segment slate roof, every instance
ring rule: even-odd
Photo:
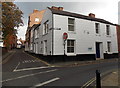
[[[97,18],[92,17],[79,14],[66,11],[56,10],[49,7],[47,8],[51,10],[53,14],[64,15],[65,16],[69,16],[77,18],[85,19],[88,20],[95,21],[107,24],[116,25],[112,23],[103,19]]]

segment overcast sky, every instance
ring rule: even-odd
[[[118,24],[118,14],[119,12],[120,13],[119,11],[118,13],[118,8],[119,7],[118,5],[118,1],[120,0],[103,0],[97,1],[93,0],[87,1],[80,0],[75,2],[75,0],[70,2],[65,2],[66,1],[64,0],[64,2],[60,2],[61,1],[57,0],[57,2],[51,2],[54,0],[50,0],[52,1],[50,2],[47,0],[43,1],[45,2],[39,0],[38,2],[38,0],[34,0],[34,3],[33,1],[29,2],[27,1],[29,0],[24,0],[24,2],[20,2],[23,0],[16,0],[15,4],[22,10],[24,14],[23,15],[24,26],[19,28],[18,31],[18,38],[20,38],[25,39],[25,35],[26,31],[28,24],[27,26],[28,18],[29,14],[33,12],[34,9],[42,10],[47,8],[45,7],[57,6],[64,7],[64,10],[67,11],[81,14],[86,15],[88,15],[90,13],[94,13],[96,16],[96,18],[101,18],[111,22],[115,24]],[[119,4],[120,6],[120,2]],[[119,23],[120,25],[120,22]]]

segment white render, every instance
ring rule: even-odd
[[[67,16],[55,14],[52,14],[51,9],[50,11],[47,7],[46,13],[45,11],[40,27],[39,25],[38,33],[38,38],[35,38],[35,43],[33,47],[35,47],[38,49],[34,50],[34,53],[38,54],[47,55],[64,55],[64,47],[63,42],[64,44],[63,38],[63,34],[64,32],[68,33],[68,39],[70,39],[75,40],[74,53],[67,53],[67,41],[66,43],[65,50],[65,54],[69,56],[69,55],[74,56],[82,54],[96,54],[96,42],[101,42],[101,44],[100,46],[102,51],[99,52],[103,53],[107,53],[105,52],[108,51],[107,44],[107,42],[111,42],[111,52],[107,52],[109,53],[107,54],[118,53],[116,28],[116,26],[99,22],[87,20],[85,19],[78,18]],[[75,31],[68,31],[68,18],[74,18],[75,20]],[[43,28],[44,23],[48,20],[48,25],[49,25],[48,29],[48,33],[44,34],[43,35],[44,30],[44,26]],[[99,23],[100,25],[100,34],[96,34],[95,29],[95,23]],[[110,36],[106,35],[106,25],[110,25]],[[102,59],[104,57],[103,54],[101,55]],[[48,48],[45,50],[46,46]],[[58,29],[60,28],[61,30]],[[53,36],[52,34],[53,32]],[[47,44],[46,42],[47,40]],[[92,50],[89,50],[90,49]]]

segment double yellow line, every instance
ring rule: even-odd
[[[86,88],[92,84],[96,79],[95,77],[93,78],[84,84],[81,88]]]

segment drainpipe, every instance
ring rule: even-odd
[[[54,44],[54,40],[53,42],[54,38],[54,27],[53,29],[54,26],[53,21],[54,23],[53,18],[53,12],[52,14],[52,54],[53,56]]]

